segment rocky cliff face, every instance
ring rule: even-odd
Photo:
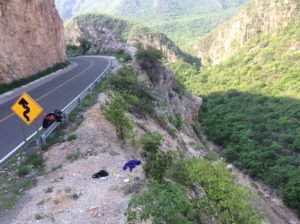
[[[55,8],[54,0],[0,0],[0,46],[1,50],[0,55],[0,83],[8,83],[15,80],[29,76],[47,68],[56,63],[62,62],[66,60],[64,39],[62,22]]]
[[[73,44],[78,45],[78,38],[84,38],[90,40],[93,44],[93,45],[89,53],[95,53],[98,51],[112,51],[119,50],[125,43],[132,44],[139,42],[146,46],[152,46],[161,50],[166,58],[169,60],[174,60],[178,58],[186,59],[188,56],[181,51],[166,35],[144,26],[124,20],[104,15],[96,14],[85,14],[71,19],[66,26],[65,33],[68,44]]]
[[[277,0],[279,1],[269,0],[264,1],[258,0],[250,0],[240,12],[240,13],[231,20],[217,29],[209,35],[200,41],[200,43],[194,46],[197,56],[201,57],[204,64],[217,64],[221,61],[231,56],[236,53],[238,49],[244,45],[247,40],[262,33],[272,34],[276,34],[277,31],[290,23],[299,22],[299,18],[297,15],[299,1],[295,0]]]

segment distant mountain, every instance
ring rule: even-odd
[[[65,21],[75,15],[88,12],[92,12],[103,13],[121,17],[137,21],[156,28],[162,32],[167,34],[170,38],[181,45],[188,45],[190,41],[195,40],[207,33],[212,29],[232,16],[245,1],[245,0],[169,0],[103,0],[99,1],[91,0],[56,0],[56,5],[63,20]]]

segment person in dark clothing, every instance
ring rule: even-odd
[[[139,160],[129,160],[123,167],[124,172],[126,170],[128,169],[126,168],[129,168],[131,173],[132,171],[136,166],[141,164],[141,161]]]
[[[62,112],[57,110],[54,110],[54,112],[45,114],[43,116],[43,128],[47,129],[52,123],[57,122],[61,122],[63,117],[62,114]]]

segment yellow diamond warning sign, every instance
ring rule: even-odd
[[[27,125],[30,125],[40,114],[43,110],[39,105],[39,104],[34,101],[28,94],[24,93],[20,96],[20,97],[11,108]]]

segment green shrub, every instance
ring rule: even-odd
[[[17,175],[20,176],[24,176],[28,174],[29,172],[29,167],[26,165],[22,165],[24,166],[20,166],[17,171]]]
[[[72,45],[67,45],[67,56],[71,57],[73,56],[77,56],[81,55],[81,50],[80,46]]]
[[[163,139],[161,135],[159,133],[153,132],[148,132],[150,133],[146,133],[142,136],[140,141],[142,146],[142,153],[143,157],[147,157],[148,152],[149,153],[153,153],[151,154],[157,153],[159,148],[161,144]]]
[[[118,52],[117,50],[116,56],[119,61],[122,62],[126,63],[132,61],[132,59],[131,55],[127,53],[123,50],[119,50]]]
[[[135,112],[139,114],[139,115],[144,114],[152,114],[154,110],[154,102],[155,98],[148,87],[142,82],[138,80],[136,72],[130,67],[125,67],[116,74],[118,75],[112,75],[107,78],[102,85],[105,90],[109,88],[117,92],[124,97],[123,98],[131,112]]]
[[[178,130],[180,130],[183,124],[183,120],[181,116],[182,115],[177,115],[174,117],[170,115],[168,117],[169,122]]]
[[[147,177],[150,177],[156,180],[161,183],[163,182],[165,174],[166,174],[167,170],[171,165],[172,164],[173,156],[172,152],[168,151],[170,152],[165,153],[165,152],[152,153],[148,153],[147,157],[145,158],[146,162],[143,167],[144,169],[144,171]]]
[[[127,220],[129,224],[133,224],[137,223],[146,222],[147,220],[151,220],[153,224],[171,223],[174,224],[191,224],[196,222],[195,217],[196,212],[193,207],[191,203],[186,198],[181,190],[176,186],[172,184],[160,184],[155,181],[150,181],[150,186],[148,191],[143,192],[141,196],[138,196],[131,199],[128,205],[126,212]]]
[[[35,168],[41,167],[43,164],[43,160],[42,155],[41,155],[36,152],[32,152],[30,154],[29,153],[28,162],[32,164]]]
[[[72,134],[67,137],[67,141],[72,141],[76,139],[77,138],[76,134]]]
[[[151,133],[151,132],[143,135],[140,141],[142,146],[142,150],[141,154],[145,159],[146,163],[144,165],[144,169],[146,176],[151,177],[155,179],[160,182],[162,182],[164,178],[166,172],[172,163],[173,155],[171,152],[159,152],[159,148],[161,144],[162,140],[162,138],[160,134],[156,133]]]
[[[169,127],[166,129],[169,134],[174,138],[176,138],[178,134],[178,132],[175,128],[171,127]]]
[[[67,155],[66,158],[68,160],[71,162],[73,162],[80,159],[83,155],[78,148],[77,150]]]
[[[79,40],[78,41],[80,45],[81,53],[83,55],[85,55],[91,47],[92,45],[91,41],[90,41],[87,39],[81,37],[77,39]]]
[[[117,136],[121,141],[122,139],[123,145],[125,142],[125,138],[128,137],[129,132],[132,130],[132,126],[130,121],[126,114],[127,109],[124,102],[123,98],[120,96],[118,96],[110,102],[105,104],[102,108],[101,108],[104,114],[108,121],[110,121],[113,126],[115,127]]]

